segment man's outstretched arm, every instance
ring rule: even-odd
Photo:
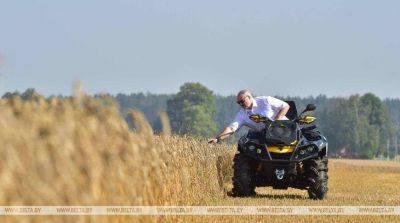
[[[216,137],[209,140],[208,143],[216,143],[228,137],[234,133],[235,132],[233,128],[228,126],[229,127],[224,128]]]

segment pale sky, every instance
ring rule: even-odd
[[[134,92],[175,93],[184,82],[200,82],[215,92],[224,95],[234,94],[242,88],[248,88],[258,95],[305,96],[323,94],[330,96],[346,96],[356,93],[372,92],[381,97],[399,98],[400,70],[400,1],[344,1],[285,1],[183,0],[154,1],[150,0],[135,1],[121,0],[108,1],[92,0],[79,1],[29,0],[0,0],[0,54],[2,59],[0,93],[17,90],[22,91],[31,86],[46,95],[55,94],[70,94],[73,81],[80,80],[87,93],[109,92],[113,94]]]

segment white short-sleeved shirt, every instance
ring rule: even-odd
[[[265,125],[262,123],[257,123],[253,121],[248,117],[251,115],[255,115],[257,114],[261,116],[266,117],[273,122],[275,117],[283,107],[290,106],[286,102],[270,96],[261,96],[253,98],[253,105],[251,109],[247,109],[241,108],[239,112],[236,115],[233,121],[229,126],[235,131],[241,127],[246,126],[257,131],[259,131],[263,129]],[[282,120],[288,120],[285,116]]]

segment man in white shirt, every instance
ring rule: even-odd
[[[266,117],[272,121],[277,120],[287,120],[286,115],[290,107],[287,103],[274,97],[268,96],[253,97],[249,90],[241,90],[237,96],[237,102],[241,107],[240,111],[236,115],[233,122],[228,126],[221,131],[216,137],[207,141],[210,143],[216,143],[228,137],[235,132],[242,126],[246,126],[256,131],[261,131],[264,127],[264,123],[257,123],[251,120],[248,116],[254,115],[258,115]]]

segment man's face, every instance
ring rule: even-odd
[[[245,95],[238,95],[237,98],[237,103],[242,107],[246,109],[247,109],[251,108],[252,102],[251,98],[249,97],[251,96]]]

